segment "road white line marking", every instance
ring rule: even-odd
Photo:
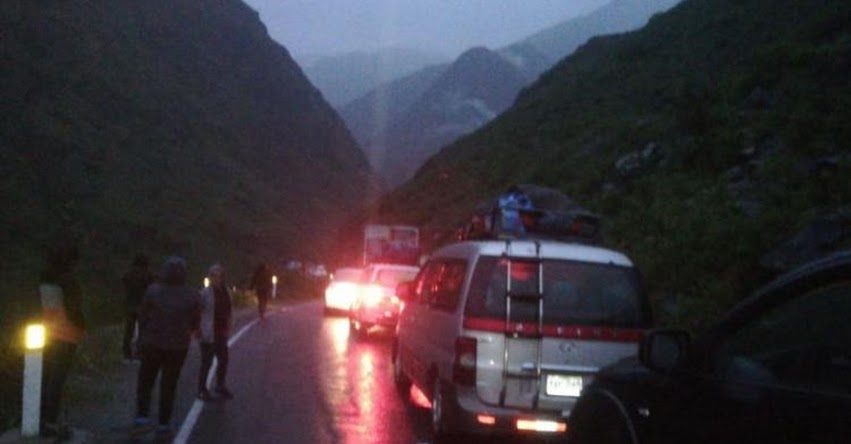
[[[182,424],[178,433],[172,442],[174,444],[185,444],[190,436],[204,405],[203,401],[196,399]],[[229,339],[228,346],[230,347],[246,332],[253,326],[258,323],[259,319],[255,319],[247,324]],[[217,359],[214,358],[212,365],[208,374],[207,381],[208,386],[212,383],[215,373],[217,365]]]

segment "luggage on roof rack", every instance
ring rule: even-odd
[[[496,199],[478,206],[469,223],[459,230],[458,240],[497,239],[545,239],[589,243],[600,242],[600,217],[573,204],[568,197],[555,190],[531,185],[523,185],[511,187]]]

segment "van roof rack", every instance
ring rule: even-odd
[[[457,231],[458,240],[477,240],[500,239],[556,240],[564,242],[597,243],[601,242],[601,217],[579,207],[551,209],[536,206],[529,194],[534,194],[525,192],[518,186],[513,186],[493,201],[479,206],[473,214],[471,220]],[[531,190],[543,189],[550,193],[555,191],[538,187]],[[568,201],[567,197],[562,194],[563,198]]]

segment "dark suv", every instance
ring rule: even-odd
[[[600,443],[838,443],[851,441],[851,252],[843,252],[805,266],[779,278],[732,310],[713,330],[695,340],[682,330],[652,330],[640,343],[638,357],[621,361],[600,371],[592,384],[586,387],[569,417],[568,438],[571,444]]]

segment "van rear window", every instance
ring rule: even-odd
[[[649,307],[636,269],[605,264],[558,260],[544,260],[542,266],[543,286],[543,321],[549,325],[578,325],[635,328],[649,327],[651,322]],[[477,263],[470,287],[465,316],[505,320],[506,316],[506,296],[509,283],[513,294],[536,294],[538,290],[538,265],[534,262],[510,261],[511,280],[507,279],[509,260],[497,257],[481,257]],[[512,298],[511,322],[536,322],[537,302]]]

